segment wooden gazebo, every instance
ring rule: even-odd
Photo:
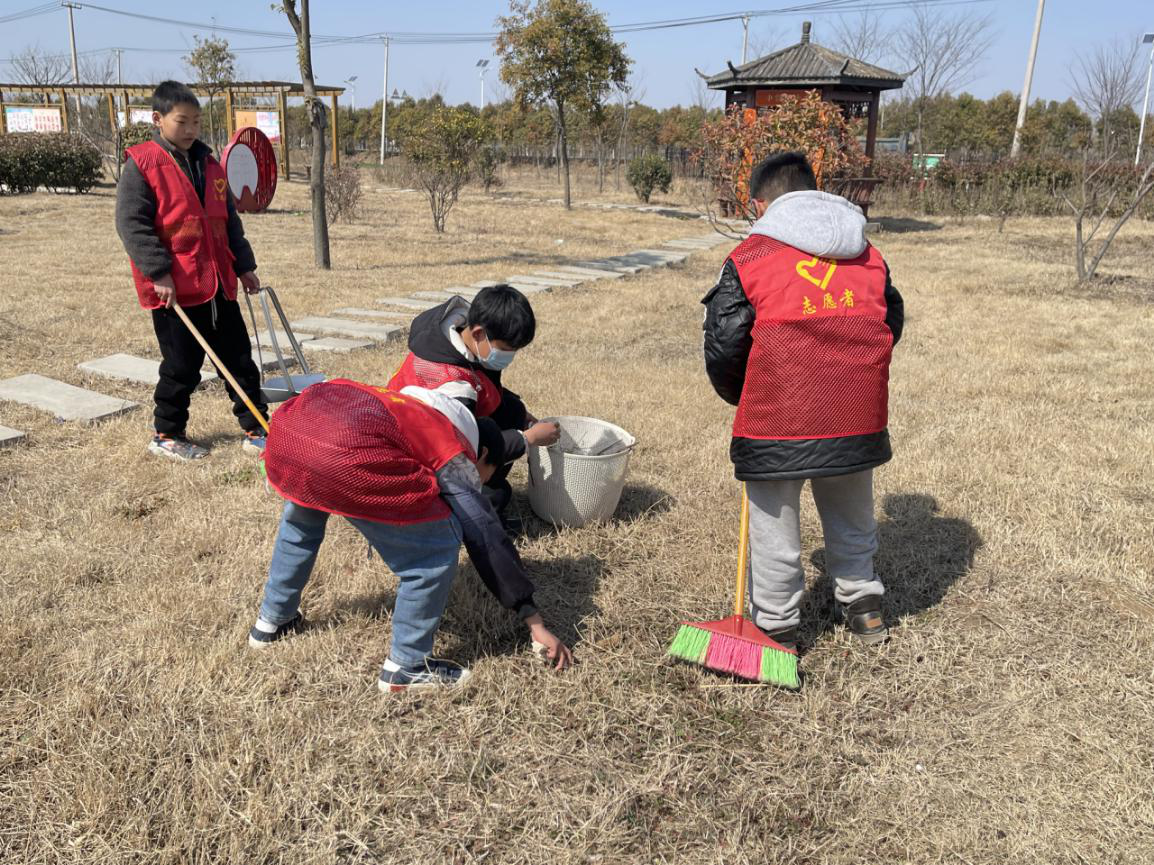
[[[148,106],[155,84],[69,84],[39,85],[0,83],[0,133],[8,132],[5,123],[5,96],[37,97],[39,102],[7,102],[9,106],[59,109],[62,131],[70,131],[69,98],[103,98],[107,104],[108,118],[112,128],[118,127],[118,115],[122,112],[125,122],[131,122],[132,110]],[[287,97],[303,97],[304,91],[301,83],[274,81],[234,82],[212,90],[224,99],[227,137],[231,138],[236,130],[236,111],[275,110],[280,116],[279,152],[281,176],[286,180],[289,175],[289,149],[287,139]],[[316,85],[317,97],[328,97],[332,113],[331,132],[333,165],[340,166],[340,145],[338,115],[338,98],[345,88]],[[275,100],[275,108],[236,107],[237,98],[251,100]],[[208,97],[208,89],[191,82],[188,87],[197,95]]]
[[[806,20],[803,24],[799,43],[739,66],[728,62],[726,71],[705,78],[709,89],[726,91],[726,109],[733,105],[751,109],[768,109],[779,103],[783,96],[809,91],[819,92],[823,100],[839,105],[848,118],[866,117],[865,155],[872,161],[876,145],[880,95],[881,91],[901,88],[905,80],[902,75],[861,61],[810,41],[811,23]],[[872,170],[867,167],[866,178],[850,181],[851,187],[839,191],[866,207],[875,181],[870,178]]]

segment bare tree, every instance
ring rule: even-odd
[[[952,16],[943,14],[939,8],[922,3],[912,7],[911,16],[904,26],[896,32],[894,52],[914,67],[904,83],[915,105],[917,120],[917,152],[924,153],[924,123],[926,106],[934,99],[968,83],[976,76],[978,66],[992,43],[991,18],[970,12],[961,12]]]
[[[314,243],[314,256],[316,267],[323,269],[331,269],[330,249],[324,180],[326,111],[322,101],[317,96],[311,56],[311,37],[309,7],[309,0],[300,0],[301,7],[298,15],[295,0],[285,0],[282,7],[297,37],[299,66],[301,74],[306,110],[310,121],[312,145],[311,150],[310,189]]]
[[[1112,152],[1115,146],[1111,138],[1111,123],[1116,111],[1135,104],[1142,87],[1142,74],[1137,62],[1139,47],[1138,41],[1119,39],[1099,44],[1088,54],[1077,54],[1073,68],[1071,86],[1076,99],[1101,126],[1103,152]]]
[[[882,16],[867,9],[854,16],[839,16],[833,24],[833,45],[839,51],[855,59],[872,64],[879,63],[890,54],[894,39],[894,33],[886,24]]]
[[[19,83],[46,87],[67,82],[71,79],[70,64],[67,55],[53,55],[47,53],[37,44],[27,46],[9,61],[15,81]]]
[[[694,77],[692,86],[690,88],[690,101],[691,105],[707,112],[719,106],[720,92],[710,89],[701,74],[697,73]]]
[[[1087,150],[1083,157],[1083,167],[1076,200],[1063,196],[1075,219],[1075,260],[1079,283],[1092,279],[1118,233],[1154,188],[1154,159],[1149,163],[1141,175],[1124,173],[1111,169],[1112,150],[1100,163],[1092,164]],[[1092,252],[1092,243],[1106,220],[1112,216],[1114,220],[1106,235]],[[1133,183],[1133,189],[1127,189]]]
[[[777,26],[765,26],[750,33],[748,43],[747,62],[751,62],[784,47],[782,33]]]

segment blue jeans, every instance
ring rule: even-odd
[[[349,519],[399,579],[392,620],[392,642],[389,658],[400,666],[410,667],[422,664],[431,652],[434,634],[442,616],[457,567],[462,533],[455,516],[443,520],[402,526],[359,519]],[[301,594],[309,579],[324,537],[329,514],[286,501],[276,541],[259,615],[264,621],[277,625],[293,620],[299,609]]]

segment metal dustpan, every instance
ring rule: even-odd
[[[266,285],[259,294],[268,337],[273,349],[281,375],[272,377],[264,377],[263,355],[251,299],[247,292],[245,296],[252,322],[257,349],[258,364],[262,377],[262,394],[267,403],[283,402],[297,395],[310,385],[325,381],[325,375],[318,373],[312,373],[285,315],[275,291]],[[270,298],[281,327],[291,346],[295,361],[301,372],[296,375],[291,375],[277,336],[277,331],[269,305]]]

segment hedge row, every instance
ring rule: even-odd
[[[79,136],[66,133],[50,134],[20,133],[0,136],[0,193],[15,194],[31,193],[41,186],[56,191],[88,192],[103,176],[102,158],[99,150]]]

